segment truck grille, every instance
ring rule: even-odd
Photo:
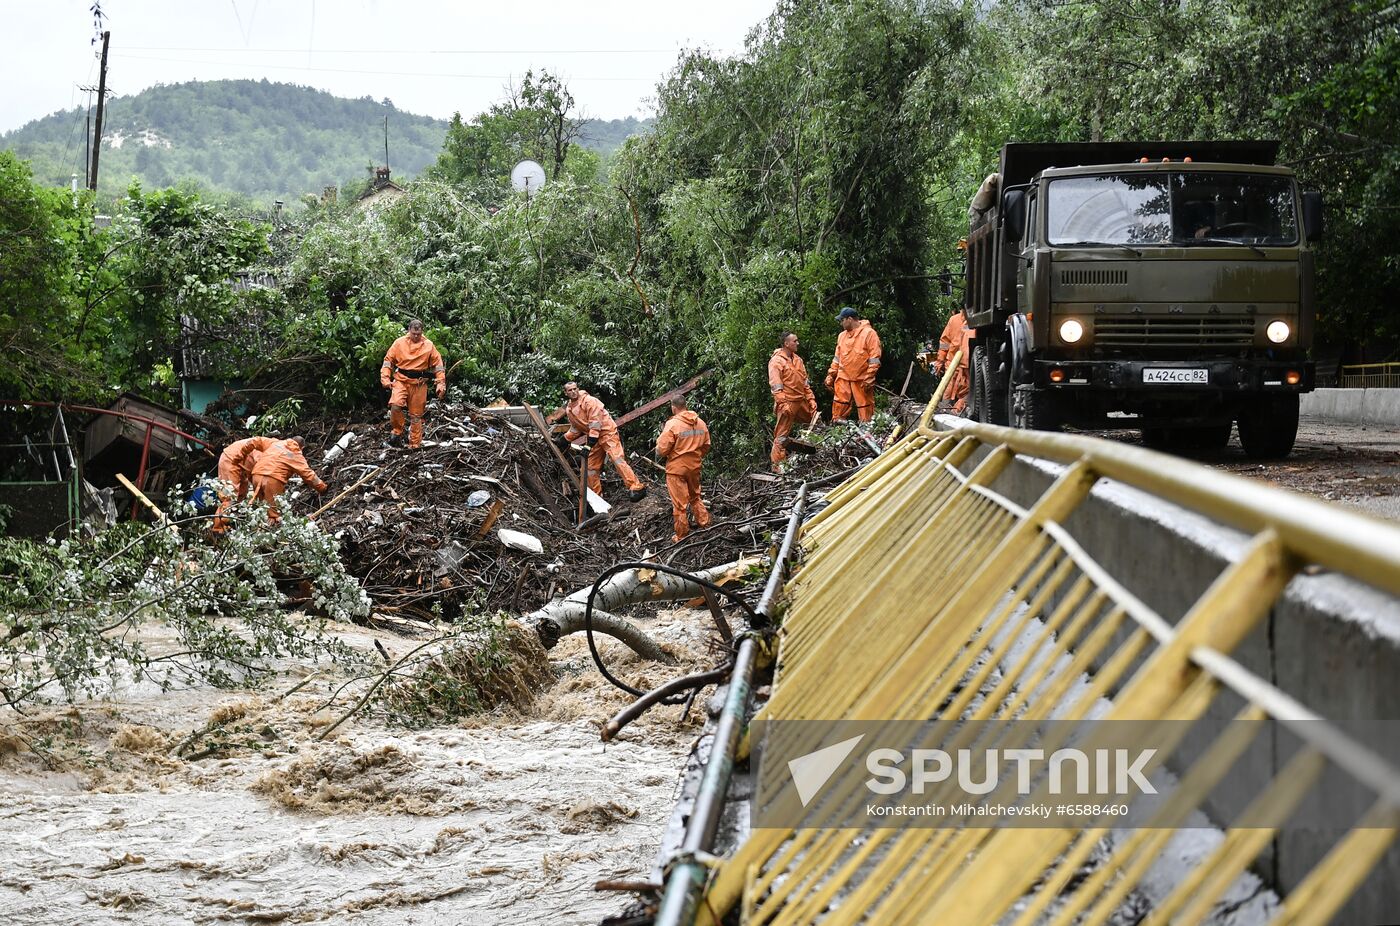
[[[1060,273],[1060,283],[1064,285],[1074,285],[1121,286],[1127,284],[1127,271],[1123,269],[1098,269],[1076,270],[1062,269]]]
[[[1253,318],[1192,317],[1132,315],[1128,316],[1099,316],[1094,319],[1094,342],[1100,346],[1131,347],[1142,346],[1171,347],[1234,347],[1247,348],[1253,345],[1255,326]]]

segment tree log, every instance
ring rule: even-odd
[[[592,618],[594,631],[616,637],[644,659],[661,662],[672,661],[652,638],[633,624],[609,612],[622,607],[638,603],[696,598],[703,595],[703,587],[684,578],[650,570],[631,569],[612,576],[600,587],[595,598]],[[592,586],[586,586],[561,599],[554,600],[524,618],[538,633],[545,648],[550,649],[565,635],[583,631],[586,603]],[[757,559],[747,558],[693,573],[699,578],[717,584],[738,579]]]

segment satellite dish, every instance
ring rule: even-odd
[[[542,187],[546,180],[544,168],[537,162],[533,160],[524,160],[515,165],[511,173],[511,183],[515,190],[523,192],[528,196]]]

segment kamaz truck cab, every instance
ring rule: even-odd
[[[1299,193],[1293,171],[1275,165],[1277,142],[1236,141],[1004,145],[1000,171],[987,179],[970,209],[965,316],[975,332],[971,362],[973,408],[979,420],[1037,428],[1139,428],[1150,447],[1223,448],[1236,422],[1245,452],[1256,459],[1287,456],[1297,434],[1299,394],[1314,388],[1314,365],[1307,359],[1315,320],[1313,245],[1321,238],[1321,195]]]

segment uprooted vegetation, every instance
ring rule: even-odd
[[[672,544],[670,506],[659,473],[634,462],[652,488],[649,497],[631,503],[610,471],[603,486],[613,508],[578,525],[577,472],[567,468],[536,430],[519,426],[499,410],[435,405],[428,418],[425,446],[416,452],[386,445],[380,409],[355,417],[287,422],[307,436],[308,457],[332,488],[324,498],[296,486],[283,499],[288,514],[274,526],[258,503],[235,505],[229,535],[215,542],[178,487],[162,499],[170,524],[122,524],[87,539],[45,543],[0,540],[0,694],[11,707],[94,694],[143,681],[165,688],[185,679],[222,686],[254,683],[280,659],[312,664],[327,660],[350,671],[340,690],[349,696],[329,721],[328,736],[350,715],[367,710],[414,727],[444,722],[503,705],[522,711],[551,677],[546,652],[563,636],[583,630],[583,591],[613,562],[645,559],[696,570],[725,585],[749,580],[786,514],[794,484],[764,476],[705,478],[713,523]],[[608,610],[699,598],[700,588],[654,574],[609,585],[594,614],[595,630],[622,640],[645,660],[671,664],[673,657],[642,628]],[[810,478],[829,480],[873,453],[877,442],[856,429],[834,428],[818,437],[822,455],[793,461]],[[383,626],[415,637],[409,651],[397,659],[349,647],[327,622]],[[182,758],[259,747],[262,732],[216,728],[179,751]],[[190,484],[205,464],[194,459],[167,472],[169,481]],[[158,647],[138,631],[144,625],[164,627]],[[532,537],[539,549],[522,549],[506,532]]]

